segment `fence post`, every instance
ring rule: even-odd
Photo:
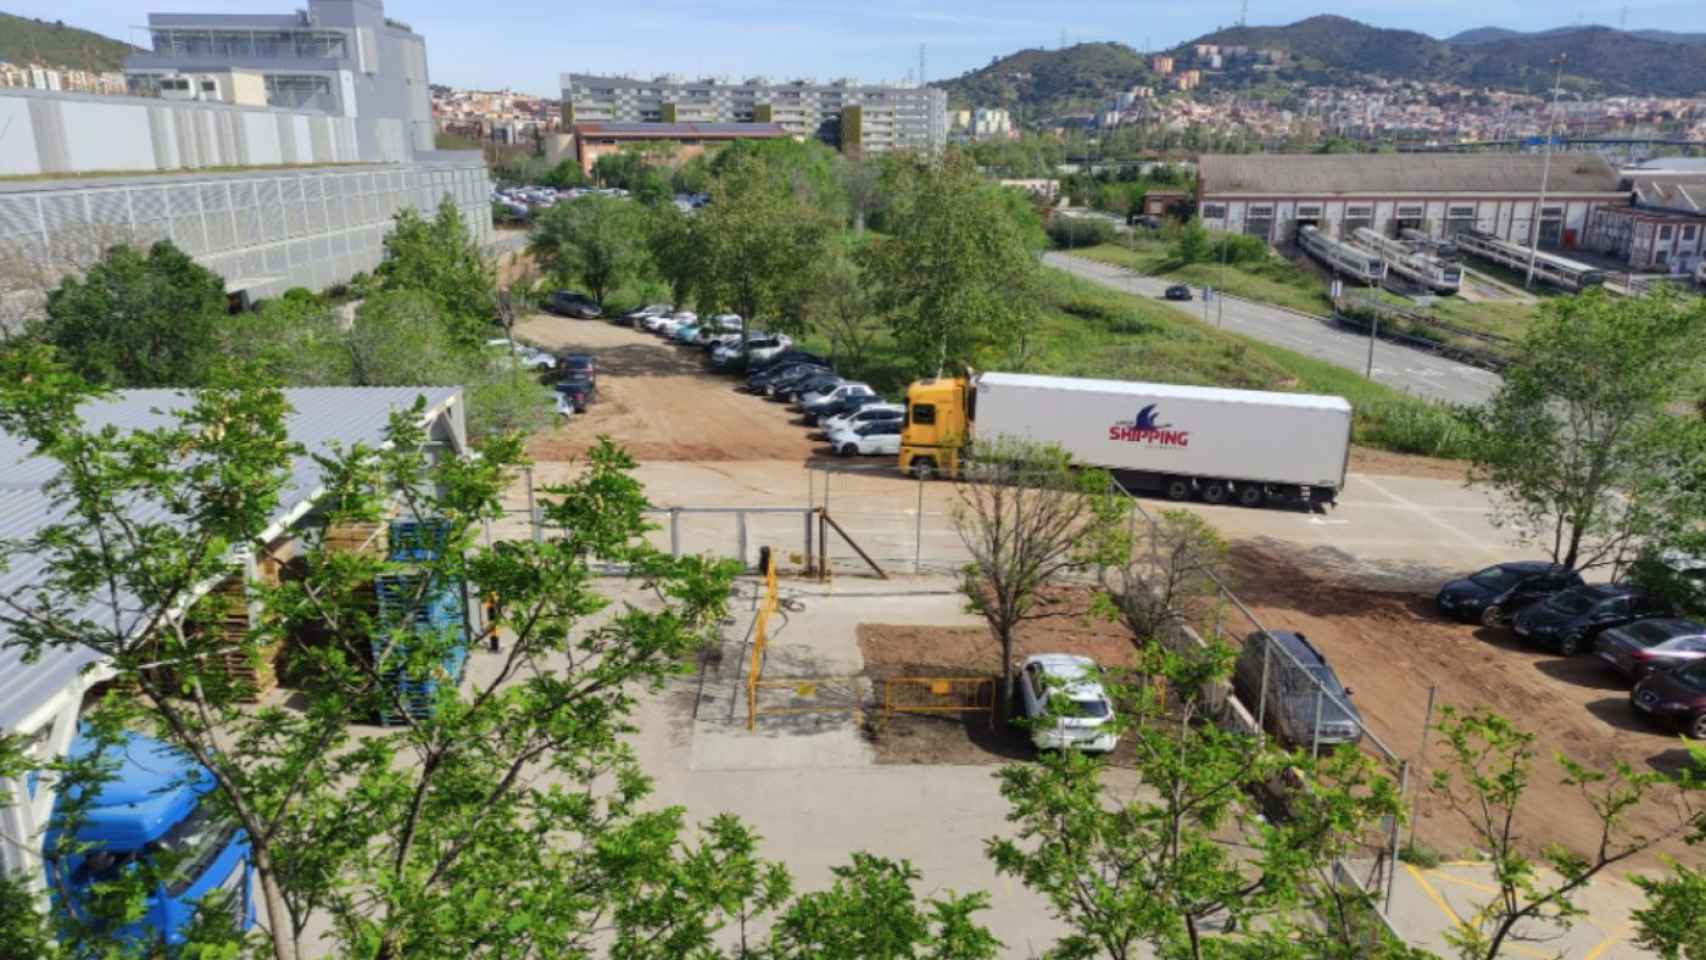
[[[679,527],[680,513],[680,507],[670,507],[670,531],[671,553],[672,557],[679,558],[681,554],[680,545],[680,531]]]
[[[737,541],[738,557],[743,573],[747,568],[747,534],[746,513],[743,509],[736,512],[737,530]]]
[[[1265,705],[1267,697],[1272,646],[1271,639],[1264,631],[1261,635],[1263,646],[1263,662],[1260,688],[1259,693],[1257,718],[1258,736],[1265,736]]]
[[[917,490],[917,508],[915,518],[915,551],[914,570],[915,574],[921,574],[922,532],[922,521],[924,509],[924,480],[920,477],[916,480]]]
[[[1387,870],[1387,887],[1383,913],[1390,917],[1399,853],[1399,829],[1397,816],[1394,814],[1391,847],[1391,858]],[[1409,768],[1409,761],[1401,761],[1399,798],[1403,798],[1407,791]]]
[[[813,541],[813,516],[815,511],[809,507],[803,514],[804,526],[804,554],[807,576],[811,575],[814,571],[816,566],[816,560]]]
[[[1324,688],[1319,685],[1319,681],[1316,681],[1317,691],[1314,720],[1314,724],[1311,735],[1312,743],[1312,758],[1318,759],[1319,751],[1320,728],[1322,720],[1324,699]]]

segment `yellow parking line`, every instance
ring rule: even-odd
[[[1500,893],[1498,888],[1479,882],[1437,870],[1429,871],[1432,877],[1438,880],[1442,880],[1489,895],[1496,895]]]
[[[1630,926],[1624,923],[1617,931],[1608,933],[1607,937],[1594,947],[1584,956],[1583,960],[1597,960],[1609,948],[1623,938],[1629,931]]]
[[[1463,920],[1428,881],[1422,872],[1410,864],[1404,864],[1406,870],[1413,878],[1427,897],[1457,926],[1467,927]]]

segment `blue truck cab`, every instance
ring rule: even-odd
[[[177,868],[150,892],[143,917],[121,933],[124,939],[176,945],[182,943],[198,902],[212,894],[234,893],[229,905],[240,929],[248,930],[256,919],[251,889],[248,838],[244,830],[202,800],[216,787],[213,775],[190,758],[156,740],[132,732],[124,743],[108,747],[103,760],[112,766],[114,777],[102,785],[78,828],[76,839],[94,846],[47,862],[47,878],[52,897],[64,909],[79,910],[91,885],[110,879],[137,861],[165,852],[183,856]],[[87,757],[96,744],[82,733],[72,743],[69,753],[72,758]],[[55,851],[60,834],[57,825],[47,833],[45,850]]]

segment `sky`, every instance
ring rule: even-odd
[[[918,71],[919,45],[925,44],[927,80],[950,78],[1020,49],[1112,39],[1142,50],[1166,48],[1239,21],[1241,0],[705,0],[494,0],[387,0],[386,13],[426,36],[431,80],[463,88],[505,88],[556,97],[561,72],[765,76],[775,79],[851,77],[870,82],[907,80]],[[1349,17],[1377,26],[1414,30],[1441,37],[1482,25],[1532,31],[1576,23],[1626,24],[1628,28],[1706,32],[1706,1],[1688,0],[1406,0],[1247,0],[1251,25],[1285,24],[1323,12]],[[5,12],[54,19],[146,46],[147,12],[289,13],[305,0],[0,0]]]

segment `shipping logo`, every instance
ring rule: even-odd
[[[1109,429],[1109,439],[1115,441],[1139,443],[1154,447],[1174,447],[1181,448],[1189,446],[1190,431],[1174,429],[1172,424],[1158,424],[1157,404],[1150,404],[1141,408],[1132,420],[1115,422]]]

